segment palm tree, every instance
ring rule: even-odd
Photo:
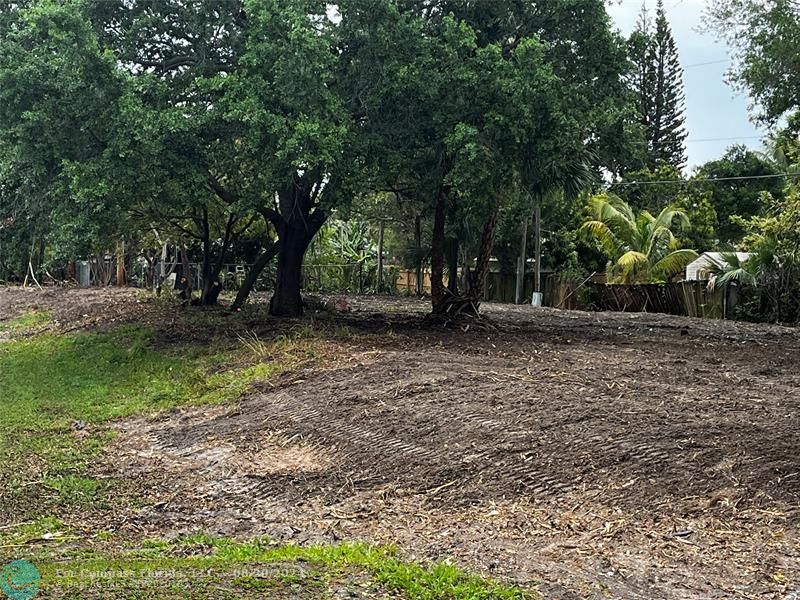
[[[721,267],[712,266],[712,272],[715,276],[713,280],[712,286],[720,286],[727,287],[731,285],[757,285],[760,274],[765,265],[760,264],[756,255],[743,257],[734,250],[725,251],[720,254],[723,264]]]
[[[719,288],[722,292],[722,318],[727,319],[731,309],[735,307],[739,300],[739,287],[746,285],[756,286],[761,275],[762,265],[758,264],[757,256],[742,256],[734,250],[728,250],[720,253],[723,265],[719,266],[713,265],[711,269],[714,276],[709,282],[709,289]]]
[[[800,146],[791,131],[784,129],[769,134],[763,141],[766,150],[755,152],[759,157],[775,166],[781,173],[796,173],[800,172]]]
[[[636,215],[628,204],[614,194],[602,193],[591,197],[588,207],[589,216],[579,230],[583,235],[596,242],[609,258],[608,273],[612,282],[623,283],[662,282],[670,279],[684,269],[686,265],[698,256],[694,250],[680,248],[673,231],[686,229],[689,225],[688,217],[683,210],[670,206],[665,207],[656,217],[646,210]]]

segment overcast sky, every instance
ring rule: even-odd
[[[729,66],[729,62],[715,62],[729,59],[728,47],[712,35],[697,31],[706,4],[705,0],[665,0],[665,9],[678,49],[681,62],[685,69],[684,77],[688,136],[688,164],[690,168],[720,156],[729,145],[740,143],[756,149],[761,149],[761,142],[756,136],[764,133],[749,121],[748,98],[725,83],[725,72]],[[641,0],[622,0],[621,4],[614,3],[607,9],[623,34],[627,35],[633,30],[642,5]],[[656,0],[646,0],[652,18],[655,12]],[[710,138],[737,138],[718,141],[702,141]],[[691,66],[709,62],[716,63],[697,66]]]

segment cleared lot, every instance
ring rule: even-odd
[[[485,307],[495,327],[449,329],[423,323],[424,302],[350,299],[351,312],[334,318],[353,333],[338,344],[337,360],[322,371],[301,371],[248,396],[234,408],[196,409],[124,422],[112,453],[115,476],[126,478],[149,499],[130,526],[163,532],[202,529],[243,536],[263,533],[300,542],[357,538],[395,543],[418,557],[441,559],[449,556],[487,573],[525,581],[536,580],[547,597],[697,598],[785,596],[800,589],[798,411],[800,403],[800,332],[786,328],[683,319],[658,315],[593,314],[501,306]]]

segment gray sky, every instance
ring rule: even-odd
[[[706,3],[705,0],[664,0],[665,9],[678,49],[681,62],[685,69],[684,76],[688,138],[687,148],[689,168],[719,157],[730,144],[741,143],[755,149],[761,149],[761,141],[754,137],[764,133],[749,121],[748,98],[725,83],[725,73],[731,64],[715,62],[729,59],[730,54],[726,45],[711,34],[697,32]],[[627,35],[633,30],[642,5],[641,0],[623,0],[609,6],[608,11],[623,34]],[[655,12],[656,0],[646,0],[652,18]],[[710,138],[737,138],[718,141],[702,141]],[[700,66],[691,66],[709,62],[716,63]]]

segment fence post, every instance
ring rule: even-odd
[[[383,253],[384,241],[385,223],[382,219],[379,226],[378,245],[378,253],[377,292],[380,293],[383,291]]]
[[[526,217],[523,223],[523,227],[521,251],[518,261],[515,296],[515,303],[519,305],[522,301],[524,287],[524,282],[526,262],[527,244],[528,218]]]
[[[541,292],[541,204],[537,202],[535,209],[535,287],[534,292]]]

